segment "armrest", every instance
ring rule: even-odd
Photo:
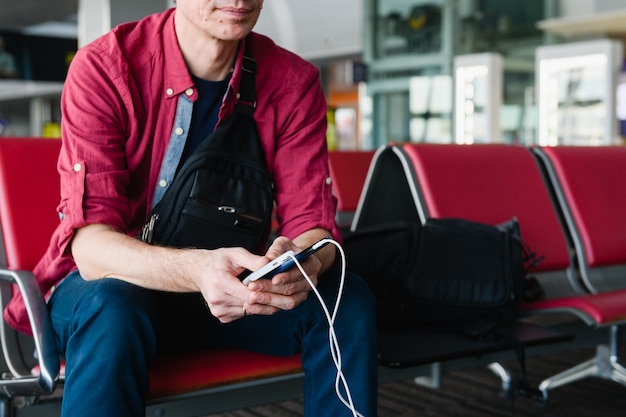
[[[7,364],[14,373],[14,379],[0,380],[0,387],[4,390],[5,394],[10,396],[19,395],[49,394],[54,390],[58,377],[60,366],[60,360],[56,345],[48,310],[43,295],[33,274],[29,271],[20,270],[16,271],[5,269],[0,269],[0,281],[2,309],[6,306],[7,300],[6,295],[10,294],[12,284],[16,284],[23,297],[31,326],[35,348],[35,356],[38,362],[40,371],[38,375],[24,374],[25,365],[17,363],[15,355],[20,347],[15,345],[15,340],[7,337],[8,332],[12,330],[4,320],[0,320],[2,340],[2,347]]]

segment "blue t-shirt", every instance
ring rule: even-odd
[[[200,144],[203,140],[213,132],[217,123],[219,111],[222,101],[230,80],[230,76],[223,80],[219,81],[209,81],[191,75],[198,92],[198,99],[194,104],[192,114],[191,123],[184,151],[179,166],[181,166],[186,159]]]

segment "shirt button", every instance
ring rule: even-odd
[[[326,185],[331,185],[332,183],[332,178],[330,177],[326,177],[325,181]]]
[[[169,96],[171,96],[174,92],[175,91],[171,88],[169,88],[166,90],[166,94]]]
[[[163,188],[165,188],[167,185],[167,181],[165,179],[161,179],[159,182],[159,186]]]
[[[180,136],[181,135],[182,135],[184,131],[183,128],[179,127],[175,129],[175,133]]]
[[[189,96],[193,95],[194,91],[193,88],[188,88],[185,92],[186,95]]]
[[[76,172],[80,172],[80,171],[82,167],[80,163],[76,163],[73,167],[73,170]]]

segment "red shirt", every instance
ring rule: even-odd
[[[174,8],[161,13],[149,16],[140,21],[122,25],[77,52],[68,73],[61,102],[63,143],[58,164],[61,180],[61,201],[58,209],[61,221],[53,236],[48,250],[34,271],[44,294],[76,267],[68,248],[75,230],[89,224],[100,223],[110,225],[121,232],[134,237],[147,218],[163,158],[173,129],[179,96],[185,94],[193,102],[198,95],[179,48],[174,27]],[[275,183],[279,234],[292,238],[315,227],[331,230],[336,239],[340,237],[335,221],[336,201],[332,194],[326,150],[326,102],[319,80],[319,72],[313,65],[276,45],[266,37],[253,33],[247,38],[258,67],[256,78],[257,106],[254,115],[269,169]],[[237,63],[219,114],[220,121],[232,112],[237,96],[244,48],[239,48]],[[19,330],[30,333],[22,298],[17,293],[5,312],[5,317],[11,325]]]

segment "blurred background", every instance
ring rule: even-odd
[[[626,67],[624,63],[624,39],[626,35],[626,3],[622,0],[345,0],[339,1],[267,0],[256,30],[272,37],[278,44],[303,56],[319,67],[329,106],[328,143],[332,150],[372,149],[389,142],[483,143],[492,142],[551,145],[562,144],[587,145],[623,144],[626,133]],[[61,117],[58,107],[65,74],[76,50],[120,23],[133,20],[172,6],[171,0],[54,0],[0,0],[0,136],[59,136]]]

